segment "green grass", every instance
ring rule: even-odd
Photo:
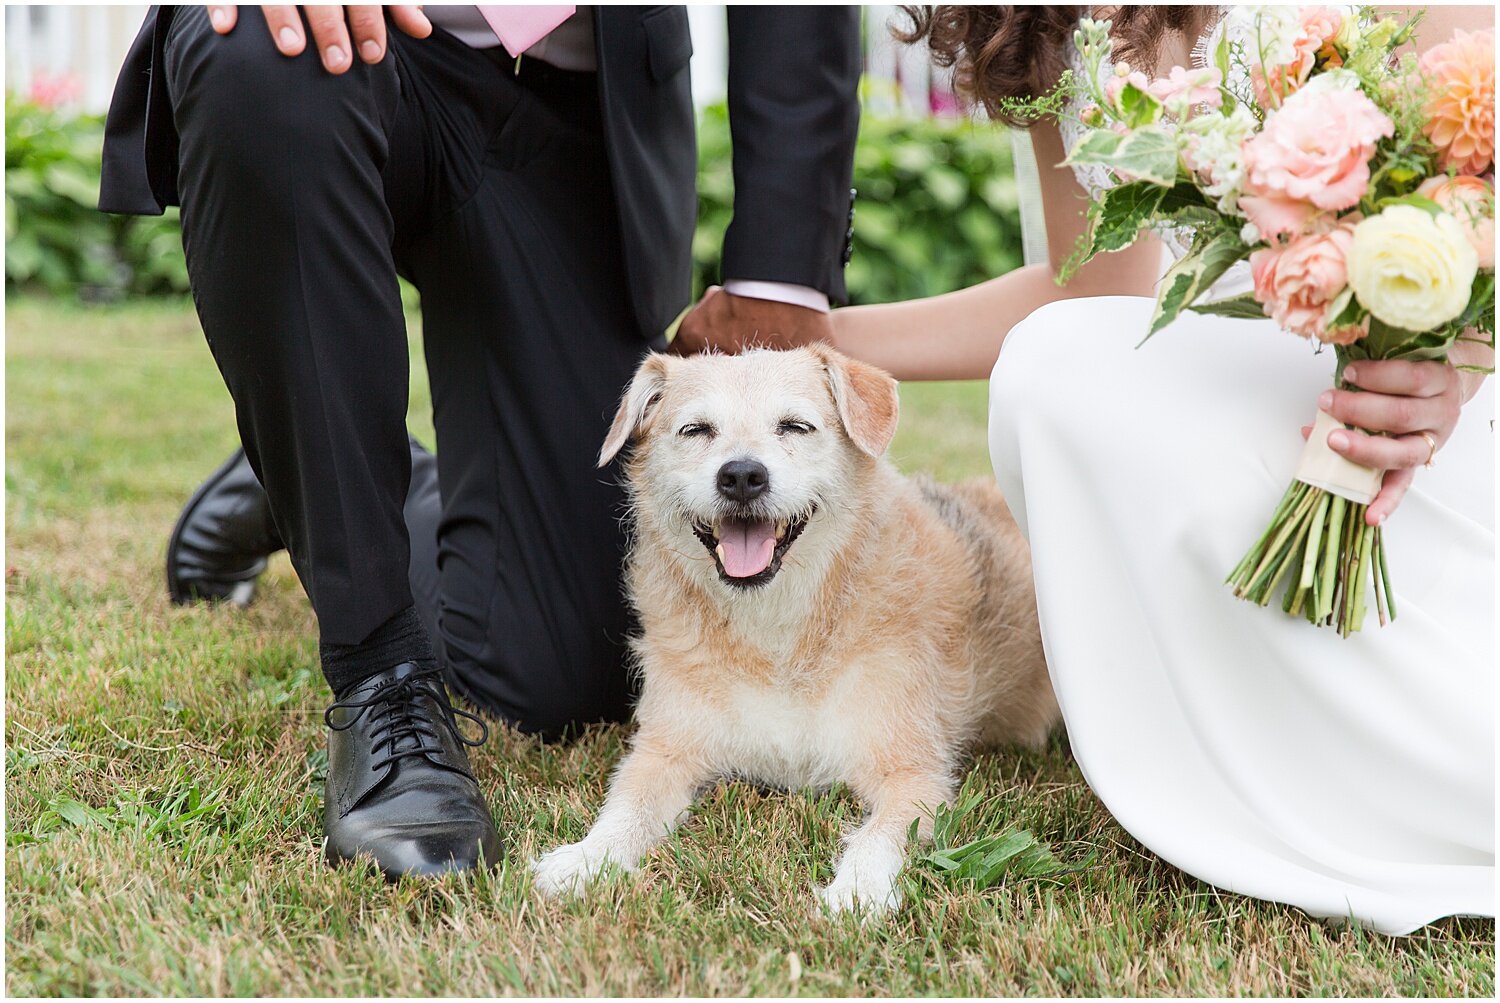
[[[986,891],[947,887],[922,872],[909,875],[906,909],[867,926],[812,918],[810,886],[827,880],[841,830],[858,812],[848,795],[770,794],[739,784],[720,785],[635,877],[606,884],[592,899],[560,905],[537,898],[521,865],[491,875],[390,887],[367,873],[328,870],[319,859],[324,690],[316,670],[314,621],[284,558],[276,561],[249,613],[169,607],[159,567],[166,534],[185,495],[235,444],[228,400],[189,308],[179,304],[92,310],[22,301],[7,308],[6,988],[13,994],[223,995],[428,994],[1201,994],[1494,995],[1494,923],[1448,920],[1404,941],[1324,927],[1292,909],[1219,893],[1154,858],[1118,827],[1085,785],[1060,736],[1046,753],[980,757],[967,783],[982,805],[957,823],[956,842],[1026,827],[1081,870],[1061,881],[1014,881]],[[595,812],[626,732],[606,727],[560,747],[501,732],[474,758],[515,861],[581,835]],[[944,477],[987,475],[983,386],[907,387],[897,460]],[[414,372],[413,428],[431,440],[427,392]]]

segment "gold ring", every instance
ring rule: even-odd
[[[1430,468],[1434,465],[1434,458],[1437,447],[1437,443],[1434,437],[1426,431],[1422,431],[1418,433],[1429,445],[1429,454],[1422,466]]]

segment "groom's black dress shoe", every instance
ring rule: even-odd
[[[503,851],[492,817],[472,773],[464,746],[482,745],[489,730],[479,718],[450,706],[439,670],[403,663],[364,681],[325,713],[329,734],[329,763],[325,796],[326,859],[333,865],[368,856],[390,880],[406,875],[427,876],[499,864]],[[477,722],[485,733],[477,742],[459,733],[455,715]]]
[[[180,514],[170,537],[166,554],[166,579],[171,602],[181,605],[199,601],[221,601],[244,607],[253,599],[256,581],[266,568],[268,557],[285,548],[271,517],[268,497],[251,467],[242,447],[238,449],[196,490]],[[408,505],[416,501],[435,513],[431,500],[436,497],[436,460],[414,437],[408,437],[413,467]]]
[[[284,548],[271,519],[268,499],[241,447],[192,495],[173,528],[166,553],[166,578],[171,601],[178,605],[200,600],[224,601],[239,606],[248,606],[254,592],[256,579],[266,569],[268,556]]]

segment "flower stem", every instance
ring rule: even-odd
[[[1347,501],[1340,496],[1333,496],[1329,511],[1329,519],[1319,580],[1320,593],[1317,609],[1317,621],[1326,621],[1332,614],[1336,589],[1335,569],[1339,543]]]
[[[1385,557],[1385,549],[1383,545],[1383,527],[1376,527],[1376,547],[1378,563],[1383,590],[1389,611],[1390,620],[1394,621],[1397,615],[1393,592],[1391,588]]]
[[[1371,552],[1375,535],[1373,527],[1368,527],[1361,518],[1360,549],[1355,578],[1351,586],[1354,591],[1351,631],[1361,630],[1366,607],[1366,591],[1370,568]]]

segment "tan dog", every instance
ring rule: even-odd
[[[644,631],[634,644],[643,678],[638,732],[612,780],[606,803],[586,839],[551,851],[534,864],[536,885],[550,894],[578,891],[608,863],[630,869],[669,832],[705,784],[729,775],[790,789],[846,783],[870,808],[864,824],[851,835],[823,901],[834,910],[894,906],[910,823],[953,796],[963,755],[976,744],[1041,743],[1059,716],[1042,657],[1027,547],[993,481],[951,487],[902,477],[883,457],[897,427],[898,386],[886,373],[823,348],[687,358],[652,355],[641,366],[623,399],[598,460],[604,466],[633,438],[636,446],[626,465],[635,529],[626,579]]]

